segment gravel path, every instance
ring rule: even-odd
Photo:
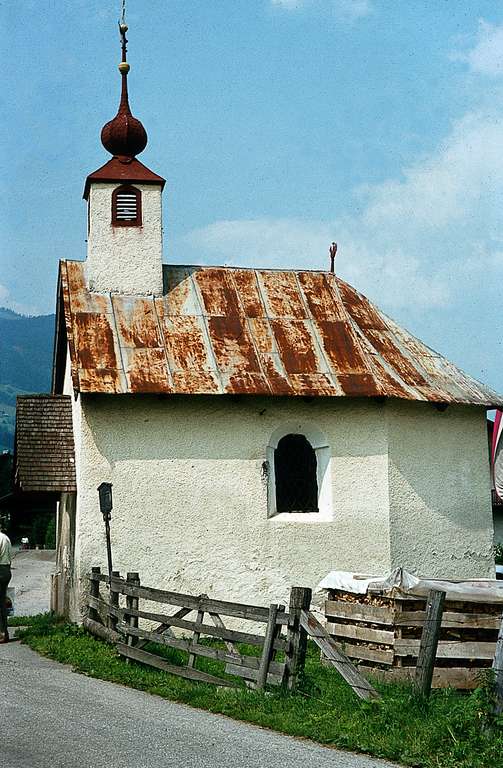
[[[19,616],[34,615],[48,611],[50,607],[50,576],[55,570],[55,550],[18,550],[14,556],[12,566],[12,579],[9,586],[15,588],[15,613]]]
[[[0,765],[4,768],[167,768],[310,768],[392,768],[392,763],[329,749],[178,704],[141,692],[74,673],[68,667],[41,657],[17,641],[0,646],[0,718],[2,737],[0,751]]]

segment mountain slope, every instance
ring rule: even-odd
[[[25,393],[48,392],[51,385],[52,355],[54,328],[54,315],[29,317],[20,315],[8,309],[0,308],[0,450],[11,449],[13,444],[16,395]]]

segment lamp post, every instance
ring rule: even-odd
[[[112,483],[102,482],[98,487],[100,508],[105,524],[105,528],[107,548],[108,567],[109,577],[109,584],[111,587],[112,569],[112,558],[110,534],[110,525],[112,506]]]

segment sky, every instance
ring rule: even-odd
[[[503,2],[470,0],[127,0],[130,107],[148,131],[149,143],[140,160],[168,180],[164,192],[164,262],[318,269],[328,269],[328,246],[333,239],[338,243],[336,271],[402,325],[481,381],[503,391]],[[54,312],[58,259],[85,259],[86,213],[82,193],[85,177],[109,159],[99,140],[101,126],[115,115],[119,99],[119,0],[0,0],[2,91],[0,141],[0,304],[25,314]]]

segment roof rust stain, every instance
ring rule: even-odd
[[[469,376],[400,327],[343,280],[325,272],[255,270],[220,267],[170,266],[164,268],[165,295],[159,298],[131,297],[93,293],[87,289],[83,262],[62,262],[60,269],[62,307],[71,358],[74,390],[86,392],[142,392],[199,394],[241,394],[372,397],[382,396],[421,401],[467,403],[496,407],[503,405],[503,398]]]
[[[308,374],[320,371],[314,344],[306,322],[299,320],[282,319],[278,320],[272,320],[271,323],[281,359],[287,373]]]
[[[208,318],[208,326],[217,365],[220,371],[233,375],[241,374],[246,372],[253,373],[260,373],[260,367],[251,337],[243,320],[239,317],[224,317],[219,316]]]
[[[319,320],[317,324],[322,340],[325,353],[331,363],[333,368],[337,373],[356,372],[369,372],[368,365],[366,361],[362,350],[355,333],[349,324],[343,321]]]
[[[205,312],[207,315],[212,316],[230,318],[236,317],[241,314],[236,290],[233,283],[231,274],[226,271],[222,272],[216,268],[209,267],[195,272],[195,279],[201,293]]]
[[[109,304],[106,296],[98,293],[91,293],[86,286],[84,271],[79,262],[71,262],[66,262],[67,270],[67,278],[68,288],[71,298],[71,306],[70,308],[72,313],[87,312],[106,313],[109,309]]]
[[[334,287],[335,277],[324,273],[306,272],[299,272],[298,278],[310,312],[313,317],[316,321],[323,322],[329,320],[346,320],[346,312],[337,297]]]
[[[78,376],[80,384],[80,392],[91,393],[97,392],[109,394],[116,394],[128,391],[122,384],[120,372],[116,369],[99,368],[83,369],[78,369]]]
[[[150,348],[162,346],[153,301],[149,299],[139,298],[133,300],[120,296],[113,296],[114,312],[118,326],[120,345],[130,347],[143,347]]]
[[[133,349],[123,350],[126,354],[126,372],[129,382],[129,391],[133,393],[167,393],[172,391],[168,378],[168,373],[164,348],[157,349],[153,348],[145,349]]]
[[[399,347],[389,332],[375,330],[370,328],[366,330],[367,337],[374,348],[384,359],[388,361],[399,374],[401,379],[407,384],[414,386],[425,386],[426,382],[420,371],[420,365],[415,365],[412,359],[404,356]]]
[[[89,369],[98,368],[117,369],[119,366],[116,358],[114,341],[111,323],[111,317],[105,314],[88,312],[80,312],[72,316],[76,333],[76,344],[79,361],[79,368]]]
[[[342,300],[344,307],[362,330],[373,329],[387,331],[387,326],[379,310],[375,307],[363,296],[356,291],[353,287],[341,280],[337,280],[337,284]]]
[[[306,309],[302,296],[299,291],[295,272],[275,272],[261,271],[257,273],[266,295],[266,301],[271,317],[280,318],[292,318],[301,319],[306,317]]]
[[[235,269],[232,274],[246,316],[250,318],[261,318],[265,317],[265,309],[260,294],[255,270]]]

